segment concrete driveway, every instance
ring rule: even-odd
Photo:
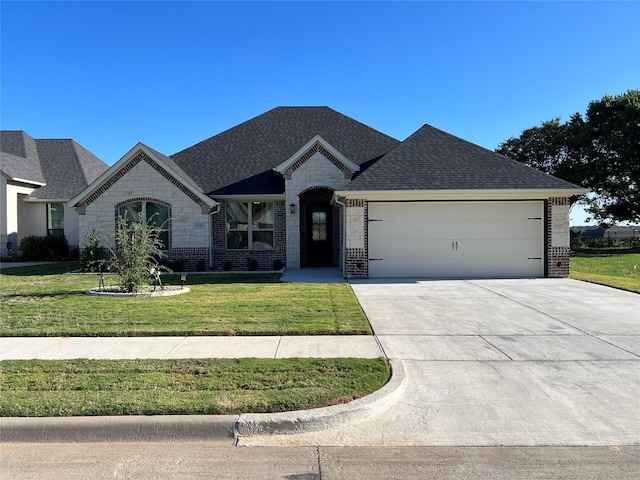
[[[382,347],[395,366],[404,365],[408,382],[404,399],[380,417],[342,428],[300,435],[255,438],[244,444],[331,445],[445,445],[449,446],[538,445],[640,445],[640,295],[567,279],[471,280],[395,280],[352,281],[352,287],[370,321]]]

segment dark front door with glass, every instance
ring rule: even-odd
[[[308,228],[307,237],[307,262],[309,266],[333,265],[332,250],[332,208],[328,205],[316,205],[309,208],[307,223]]]

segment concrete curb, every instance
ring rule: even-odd
[[[372,394],[345,404],[309,410],[268,414],[241,414],[235,427],[236,439],[250,436],[280,434],[295,434],[323,430],[363,420],[382,413],[396,404],[403,397],[407,384],[407,380],[404,362],[400,361],[392,369],[392,374],[388,383],[380,389]]]
[[[177,415],[175,416],[115,416],[93,417],[58,417],[36,418],[10,417],[0,418],[0,442],[51,443],[92,442],[152,442],[203,441],[233,441],[234,435],[233,431],[238,415],[221,415],[217,416],[197,415]]]
[[[367,418],[383,412],[399,401],[406,389],[406,375],[403,362],[399,362],[397,368],[393,368],[389,382],[379,390],[370,395],[347,404],[309,410],[269,414],[216,415],[134,416],[76,417],[54,417],[40,418],[0,417],[0,442],[13,443],[130,442],[232,441],[241,437],[268,434],[293,434],[331,428]]]

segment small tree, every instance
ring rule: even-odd
[[[169,269],[160,265],[160,260],[166,256],[162,250],[163,245],[160,239],[162,228],[153,224],[153,217],[147,222],[143,213],[141,211],[136,218],[132,219],[119,215],[115,236],[116,248],[109,248],[111,257],[108,263],[110,270],[118,276],[120,281],[120,287],[126,292],[134,293],[139,291],[144,284],[149,282],[150,278],[154,276],[162,270],[169,271]]]

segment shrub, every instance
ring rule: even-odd
[[[640,248],[640,238],[636,237],[637,238],[632,238],[627,240],[628,247],[631,248]]]
[[[198,260],[196,266],[196,271],[201,272],[207,271],[206,270],[206,263],[202,260]]]
[[[231,271],[232,269],[232,262],[228,260],[227,260],[223,262],[223,270],[226,271]]]
[[[85,240],[86,244],[82,252],[82,267],[85,272],[98,272],[104,270],[106,262],[105,249],[100,244],[97,234],[94,231],[86,235]]]
[[[159,261],[166,256],[162,250],[163,243],[160,239],[162,228],[153,224],[153,217],[147,222],[142,211],[134,221],[128,222],[126,217],[119,217],[115,235],[116,247],[110,248],[111,256],[108,264],[111,271],[119,277],[121,288],[126,292],[136,292],[140,290],[143,284],[148,283],[151,277],[162,270],[171,271],[170,269],[162,266]]]
[[[571,248],[572,250],[581,249],[586,247],[585,239],[579,236],[577,236],[572,239],[571,240]]]
[[[188,263],[188,259],[175,259],[173,260],[163,260],[159,263],[163,266],[175,272],[180,272],[184,271]]]
[[[277,259],[273,261],[273,269],[277,271],[283,269],[284,265],[282,261],[283,260]]]
[[[23,260],[30,261],[60,261],[69,257],[69,245],[66,237],[55,235],[48,235],[46,236],[27,236],[22,239],[20,245],[21,256]]]

